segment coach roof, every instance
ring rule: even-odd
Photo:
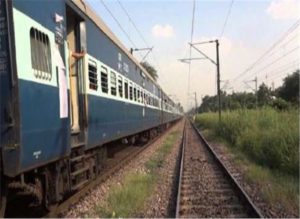
[[[160,88],[160,87],[156,81],[153,78],[143,67],[138,61],[127,49],[115,35],[104,22],[89,6],[89,5],[84,2],[84,0],[70,0],[88,16],[107,36],[110,40],[114,43],[142,70],[148,77],[152,82]]]

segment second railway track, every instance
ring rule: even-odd
[[[68,211],[70,207],[74,205],[79,202],[84,196],[90,192],[97,186],[106,180],[115,173],[121,169],[134,159],[145,150],[164,136],[168,134],[172,127],[181,121],[178,121],[162,133],[152,139],[144,145],[135,147],[123,152],[123,156],[120,156],[114,160],[110,162],[104,170],[102,174],[95,179],[89,183],[76,193],[71,196],[58,205],[52,207],[49,213],[46,214],[42,217],[47,218],[64,217],[64,213]]]
[[[177,200],[176,217],[200,218],[207,217],[246,218],[253,217],[257,218],[262,216],[259,211],[254,205],[247,195],[221,162],[217,156],[195,127],[191,123],[186,121],[185,131],[182,142],[183,145],[180,172],[178,195]]]

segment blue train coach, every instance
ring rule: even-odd
[[[2,217],[5,207],[6,195],[17,191],[21,194],[31,191],[39,204],[48,205],[62,200],[65,194],[77,190],[100,173],[101,167],[106,156],[108,143],[120,139],[134,141],[142,136],[149,136],[152,132],[181,117],[181,110],[163,91],[160,87],[103,22],[82,0],[62,0],[52,1],[34,0],[30,1],[18,0],[0,0],[0,108],[1,152],[0,156],[1,186],[0,192]]]

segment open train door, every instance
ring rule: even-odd
[[[77,14],[71,7],[67,6],[66,8],[67,28],[67,38],[69,54],[69,60],[68,58],[69,66],[70,92],[70,99],[71,129],[72,135],[80,135],[80,141],[84,141],[85,132],[87,124],[87,103],[85,81],[85,60],[84,56],[80,57],[76,56],[76,54],[79,54],[86,50],[86,30],[85,23],[84,19]]]

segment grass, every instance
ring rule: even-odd
[[[256,163],[273,169],[299,177],[299,119],[298,110],[293,110],[286,112],[278,112],[273,109],[265,108],[266,109],[254,110],[242,110],[223,113],[222,120],[219,124],[217,113],[205,113],[197,116],[196,121],[198,127],[209,129],[217,136],[229,143],[231,147],[235,147],[241,151]]]
[[[277,205],[282,206],[290,212],[294,212],[299,216],[299,119],[298,110],[292,110],[284,112],[279,112],[269,108],[255,110],[242,110],[222,113],[222,122],[218,124],[218,115],[215,113],[206,113],[198,115],[196,119],[196,123],[199,128],[204,129],[204,135],[210,140],[221,142],[235,155],[236,162],[246,168],[246,179],[251,182],[254,182],[260,186],[262,194],[267,201],[273,205]]]
[[[150,195],[154,185],[154,176],[150,174],[144,173],[131,173],[126,176],[124,181],[122,185],[113,185],[113,186],[107,200],[108,206],[104,207],[97,206],[96,213],[102,217],[108,218],[111,217],[129,217],[137,211],[143,207],[143,204],[147,197]]]
[[[163,166],[163,163],[167,154],[171,151],[172,147],[174,144],[179,134],[179,132],[172,132],[167,138],[164,143],[154,155],[151,159],[147,161],[145,165],[147,169],[148,169],[153,173],[159,168]]]
[[[154,189],[155,185],[158,181],[157,171],[162,167],[167,155],[169,154],[177,138],[178,138],[179,132],[172,132],[166,139],[156,153],[145,163],[145,168],[148,170],[144,172],[132,172],[127,175],[122,183],[113,185],[111,189],[105,206],[95,206],[95,211],[97,215],[108,218],[111,217],[132,217],[143,208],[146,200],[150,196]]]
[[[258,165],[250,161],[240,153],[237,151],[233,152],[236,156],[236,160],[239,165],[243,165],[246,169],[245,176],[248,181],[258,184],[262,193],[263,197],[270,203],[274,205],[282,206],[290,212],[295,212],[298,216],[299,206],[299,179],[293,176],[284,174]]]

